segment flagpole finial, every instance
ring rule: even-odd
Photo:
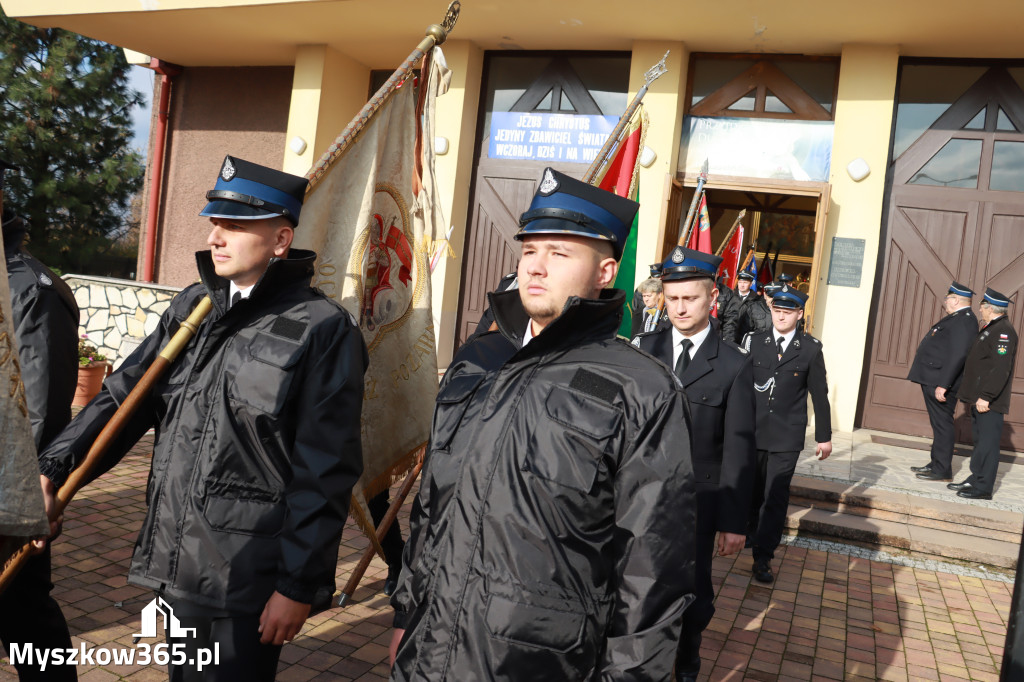
[[[454,28],[459,16],[461,7],[460,0],[452,0],[447,9],[445,16],[440,24],[433,24],[427,27],[425,34],[426,38],[420,49],[424,51],[433,47],[441,45],[445,42],[447,36]]]
[[[649,86],[655,80],[667,72],[666,61],[670,51],[669,49],[663,56],[660,61],[649,69],[645,74],[645,85]]]
[[[446,14],[441,24],[446,34],[451,32],[456,24],[460,14],[461,4],[460,0],[452,0],[447,9]]]
[[[706,181],[707,179],[709,168],[709,160],[706,158],[701,168],[700,173],[700,178]]]

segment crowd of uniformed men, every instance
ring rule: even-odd
[[[822,343],[802,330],[806,296],[783,278],[760,293],[750,272],[740,272],[735,292],[716,280],[721,258],[677,246],[637,290],[632,345],[617,337],[626,294],[611,287],[638,204],[548,169],[520,222],[521,259],[516,273],[502,280],[476,335],[458,350],[440,384],[426,459],[403,553],[401,536],[392,537],[388,588],[395,612],[392,680],[695,680],[699,672],[701,635],[714,615],[711,558],[752,547],[754,579],[770,584],[787,510],[790,482],[805,439],[808,394],[814,404],[816,456],[826,459],[833,449]],[[157,433],[147,493],[148,510],[131,561],[128,582],[152,589],[196,635],[175,642],[193,655],[169,668],[172,680],[273,680],[282,643],[294,638],[311,612],[326,607],[334,590],[335,561],[353,485],[362,471],[359,417],[367,348],[350,314],[310,285],[316,254],[291,247],[306,187],[304,179],[227,156],[201,215],[209,218],[208,250],[196,254],[200,281],[177,295],[155,331],[108,378],[101,393],[68,425],[66,373],[77,310],[64,284],[22,247],[23,222],[4,214],[4,240],[26,387],[34,422],[47,509],[100,430],[201,297],[211,296],[214,310],[109,451],[96,476],[114,466],[150,427]],[[927,476],[949,478],[953,397],[972,403],[978,461],[960,495],[990,496],[1018,337],[1003,315],[1010,300],[990,289],[984,298],[980,336],[969,308],[971,291],[954,282],[944,317],[924,340],[910,379],[921,383],[937,435]],[[0,600],[0,638],[6,644],[30,641],[41,647],[70,646],[67,627],[52,597],[47,547]],[[73,667],[52,666],[46,671],[22,664],[22,679],[74,679]],[[190,665],[198,648],[220,648],[220,664],[201,671]],[[956,354],[939,342],[955,336]]]

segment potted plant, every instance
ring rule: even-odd
[[[76,391],[72,406],[84,406],[94,397],[98,394],[102,387],[102,383],[106,376],[110,374],[112,367],[106,357],[98,352],[97,348],[89,343],[86,335],[81,335],[78,345],[78,355],[79,365]]]

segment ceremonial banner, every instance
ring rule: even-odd
[[[21,546],[31,537],[48,535],[49,528],[45,515],[35,448],[21,375],[11,310],[11,302],[5,261],[0,261],[0,560],[4,560],[13,549]]]
[[[742,249],[744,230],[743,226],[739,225],[735,231],[731,239],[722,254],[723,260],[718,272],[719,275],[725,274],[727,278],[726,284],[730,289],[735,288],[736,281],[736,277],[741,267],[740,256]]]
[[[623,131],[618,146],[610,163],[604,168],[603,175],[594,178],[592,183],[605,190],[638,202],[639,192],[639,159],[640,151],[643,147],[649,120],[641,103],[636,112]],[[625,245],[613,287],[626,291],[625,313],[618,333],[628,339],[631,333],[631,304],[635,282],[637,235],[639,228],[639,211],[634,220]]]
[[[711,238],[711,227],[707,205],[706,194],[702,193],[699,202],[697,216],[697,229],[692,230],[688,246],[688,248],[710,254],[712,253]]]
[[[370,364],[365,376],[362,421],[363,475],[356,489],[368,499],[411,469],[415,454],[428,438],[438,383],[434,329],[432,324],[429,255],[430,246],[445,233],[434,177],[433,124],[435,97],[446,89],[449,75],[438,47],[420,77],[420,104],[411,74],[390,96],[349,146],[336,155],[326,154],[309,174],[311,185],[296,234],[296,246],[315,250],[319,256],[314,284],[347,309],[357,321],[369,350]]]

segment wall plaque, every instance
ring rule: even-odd
[[[860,287],[866,239],[833,237],[827,284],[832,285],[854,287]]]

